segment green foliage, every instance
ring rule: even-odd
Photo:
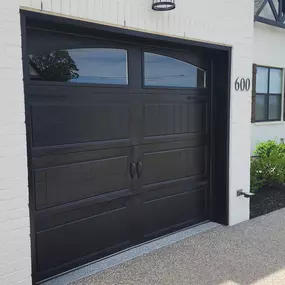
[[[30,63],[31,65],[41,78],[46,80],[53,81],[67,82],[73,79],[77,79],[80,75],[76,72],[80,70],[76,67],[76,64],[67,51],[63,50],[60,50],[49,53],[43,53],[37,56],[30,56]]]
[[[280,154],[284,154],[285,156],[285,145],[282,139],[280,143],[279,143],[274,140],[270,140],[268,141],[259,143],[256,148],[255,153],[256,156],[261,157],[265,156],[269,157],[272,152],[275,151]]]
[[[255,153],[256,157],[251,160],[251,190],[253,192],[266,185],[283,185],[285,182],[285,145],[283,141],[279,143],[272,141],[263,142],[257,145]]]
[[[259,189],[264,186],[265,183],[265,179],[263,178],[262,167],[264,163],[259,159],[254,158],[251,160],[250,177],[250,183],[251,191],[254,192],[255,192]]]

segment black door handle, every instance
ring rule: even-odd
[[[134,178],[136,171],[136,165],[133,161],[130,165],[130,173],[132,180]]]
[[[137,165],[136,165],[138,177],[140,178],[141,174],[142,174],[143,166],[142,162],[138,161],[140,162],[137,162]]]

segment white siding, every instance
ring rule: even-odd
[[[24,101],[22,77],[21,46],[21,40],[19,10],[19,4],[15,1],[1,1],[0,6],[0,285],[7,285],[19,284],[26,285],[31,284],[30,271],[31,264],[30,255],[30,231],[29,222],[28,199],[27,167],[24,106]]]
[[[232,71],[231,106],[230,161],[230,172],[229,215],[230,225],[249,219],[249,204],[247,199],[236,197],[236,190],[241,188],[247,191],[249,186],[250,127],[251,92],[235,92],[233,84],[236,77],[251,77],[253,29],[253,0],[234,1],[230,0],[177,0],[177,10],[164,13],[151,11],[151,0],[39,0],[0,0],[0,84],[1,88],[0,105],[0,239],[0,285],[30,284],[30,253],[27,172],[25,131],[24,118],[24,101],[22,77],[19,6],[36,9],[43,7],[43,12],[60,13],[70,17],[79,17],[88,20],[123,26],[130,28],[209,42],[229,45],[233,47]]]
[[[255,64],[262,65],[272,67],[276,67],[280,68],[285,69],[285,58],[284,54],[285,38],[285,30],[283,29],[267,25],[260,23],[254,23],[254,47],[253,60]],[[252,152],[253,152],[257,143],[263,141],[267,140],[272,139],[280,140],[280,138],[285,138],[285,122],[283,122],[283,110],[282,113],[282,121],[274,123],[258,123],[252,124],[252,133],[251,148]],[[284,101],[284,94],[283,99]],[[283,88],[284,91],[284,85]]]

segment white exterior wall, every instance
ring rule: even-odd
[[[30,251],[29,228],[26,148],[24,118],[24,100],[22,78],[19,7],[39,10],[42,6],[44,12],[63,14],[70,17],[82,18],[89,20],[172,36],[183,37],[196,40],[229,45],[233,47],[232,62],[230,153],[230,167],[229,220],[231,225],[249,219],[249,203],[247,199],[235,196],[237,189],[249,190],[250,127],[251,92],[235,92],[234,87],[234,81],[236,77],[251,77],[252,67],[253,23],[253,0],[241,0],[237,1],[227,0],[177,0],[177,9],[170,12],[155,12],[151,10],[151,0],[7,0],[0,0],[0,9],[0,110],[0,223],[0,285],[30,284]]]
[[[256,22],[254,25],[254,37],[253,62],[258,65],[262,65],[272,67],[276,67],[280,68],[285,69],[285,57],[284,53],[285,39],[285,30],[280,28],[275,27]],[[256,123],[252,124],[251,131],[252,133],[251,150],[253,152],[257,143],[271,139],[281,140],[280,139],[285,137],[285,123],[283,120],[283,108],[284,104],[282,102],[282,118],[280,122],[270,122]],[[283,101],[285,96],[282,93]],[[284,89],[284,81],[283,83],[283,91]]]
[[[28,190],[27,171],[26,138],[24,103],[22,65],[20,21],[19,14],[19,5],[13,1],[0,1],[0,285],[10,285],[17,284],[26,285],[31,284],[30,271],[31,266],[30,253],[30,235],[28,202]]]

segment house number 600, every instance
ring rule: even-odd
[[[238,77],[235,81],[235,90],[238,91],[249,91],[250,89],[251,82],[249,78],[242,78]]]

